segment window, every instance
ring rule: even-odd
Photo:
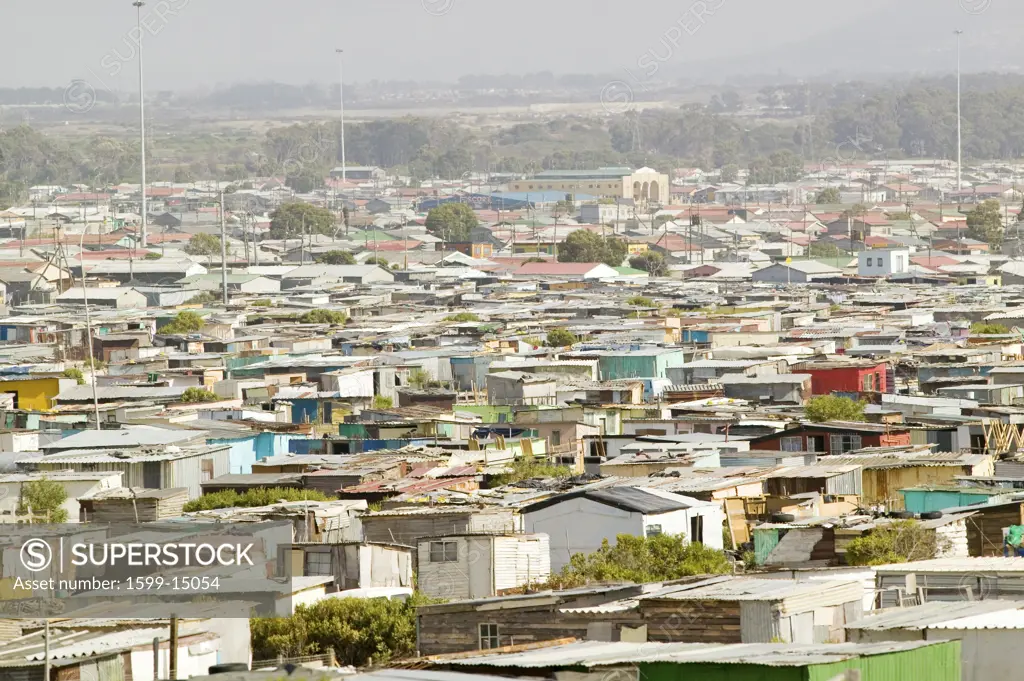
[[[500,642],[499,625],[494,623],[479,624],[479,645],[480,649],[490,649],[500,647]]]
[[[551,442],[552,446],[557,446],[561,445],[561,430],[556,430],[551,432]]]
[[[457,541],[436,541],[430,543],[429,560],[432,563],[447,562],[457,562],[458,558]]]
[[[868,374],[863,376],[862,381],[862,390],[866,392],[874,391],[874,374]]]
[[[831,445],[830,454],[838,454],[843,453],[861,448],[861,435],[844,434],[840,435],[831,435]]]
[[[873,258],[870,258],[870,257],[866,259],[866,266],[868,267],[872,267],[873,265]]]
[[[304,554],[304,576],[329,576],[333,574],[331,570],[331,553],[328,551],[311,551]]]
[[[802,437],[798,436],[791,436],[781,438],[781,451],[790,452],[797,452],[802,451],[803,446]]]
[[[647,525],[646,532],[646,536],[649,537],[660,535],[662,534],[662,525],[658,524]]]

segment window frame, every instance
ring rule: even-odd
[[[480,650],[487,650],[501,647],[500,636],[500,627],[498,623],[480,623],[478,626],[478,644]]]
[[[431,563],[458,563],[458,542],[455,540],[437,540],[429,542],[428,553],[428,561]]]

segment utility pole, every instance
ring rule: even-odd
[[[961,125],[961,36],[964,30],[958,29],[954,31],[956,38],[957,64],[956,80],[957,114],[957,172],[956,181],[958,193],[962,191],[962,148]]]
[[[50,681],[51,677],[50,644],[50,621],[47,617],[44,622],[44,681]]]
[[[228,303],[227,258],[226,237],[225,203],[223,190],[220,191],[220,222],[221,244],[221,253],[222,263],[221,267],[223,296],[223,303],[226,307]]]
[[[141,8],[146,4],[141,0],[136,0],[132,5],[137,9],[138,51],[138,65],[140,108],[140,145],[141,167],[141,215],[140,244],[145,249],[148,245],[147,225],[146,166],[146,142],[144,98],[143,34],[141,18]]]

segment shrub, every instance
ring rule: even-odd
[[[356,263],[354,256],[349,252],[341,250],[332,250],[325,253],[316,259],[317,263],[332,265],[352,265]]]
[[[347,321],[348,317],[344,313],[337,311],[322,309],[308,311],[300,317],[299,321],[304,324],[318,324],[341,325]]]
[[[552,464],[544,460],[540,460],[523,457],[515,459],[509,466],[510,471],[493,476],[490,483],[492,487],[498,487],[516,482],[537,478],[567,478],[572,476],[573,472],[569,467]]]
[[[215,402],[221,399],[214,393],[206,389],[195,387],[190,387],[183,392],[180,399],[181,402],[190,404],[199,403]]]
[[[855,401],[849,398],[829,395],[813,397],[807,404],[805,412],[808,418],[814,422],[843,421],[865,421],[864,411],[866,404],[862,401]]]
[[[558,573],[552,576],[546,586],[557,589],[578,587],[591,582],[608,581],[642,583],[678,579],[689,576],[711,574],[732,574],[731,564],[724,552],[709,548],[700,543],[686,541],[685,537],[673,535],[658,535],[647,537],[619,534],[613,547],[606,538],[598,551],[590,554],[574,554],[567,565]]]
[[[297,606],[295,614],[289,617],[257,618],[250,619],[252,655],[254,659],[273,659],[279,656],[289,657],[322,654],[329,648],[334,650],[338,664],[356,666],[385,664],[392,659],[415,655],[417,639],[416,607],[437,602],[415,594],[404,602],[398,600],[345,598],[327,599],[314,604]]]
[[[202,329],[205,324],[201,316],[191,311],[185,310],[178,313],[172,322],[158,329],[158,334],[175,335],[185,335],[198,332]]]
[[[380,395],[376,395],[373,399],[372,406],[375,409],[389,409],[393,407],[393,399],[389,397]]]
[[[550,331],[547,335],[546,340],[548,346],[555,347],[567,347],[579,342],[579,338],[567,330],[562,328],[557,328]]]
[[[459,322],[473,322],[480,321],[480,317],[474,313],[466,312],[463,312],[449,315],[444,318],[444,321]]]
[[[934,531],[925,528],[916,520],[902,520],[876,528],[869,533],[852,540],[847,547],[846,560],[849,565],[866,566],[908,562],[935,558],[945,547],[948,542],[945,538],[940,540]]]
[[[274,305],[270,299],[258,299],[260,300],[253,301],[250,305],[257,307],[271,307]]]
[[[1004,335],[1010,333],[1010,329],[1004,325],[996,323],[976,323],[971,326],[971,333],[979,335]]]
[[[234,507],[239,508],[260,507],[273,504],[281,500],[288,501],[329,501],[337,498],[328,496],[319,490],[309,489],[279,488],[255,488],[247,490],[241,494],[233,490],[228,490],[204,495],[185,504],[183,510],[187,512],[192,512]]]
[[[630,298],[626,301],[628,305],[632,306],[641,307],[655,307],[654,301],[649,298],[642,296],[635,296]]]
[[[72,367],[67,369],[63,373],[63,377],[71,379],[75,379],[78,385],[85,385],[84,375],[80,368]]]

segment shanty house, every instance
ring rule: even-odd
[[[332,543],[299,543],[278,547],[277,575],[302,576],[331,576],[339,590],[360,589],[379,587],[409,587],[413,585],[413,548],[399,544],[370,542],[349,542]]]
[[[701,543],[720,550],[723,546],[722,529],[725,518],[721,505],[653,488],[617,486],[571,492],[555,496],[525,506],[520,509],[526,533],[546,533],[550,538],[552,571],[559,571],[575,553],[591,553],[599,549],[605,539],[614,545],[617,535],[651,536],[659,534],[680,535],[688,541]]]
[[[551,571],[549,539],[545,534],[487,534],[451,535],[424,538],[419,541],[417,555],[417,570],[419,589],[427,596],[449,600],[495,596],[505,590],[547,581]]]

